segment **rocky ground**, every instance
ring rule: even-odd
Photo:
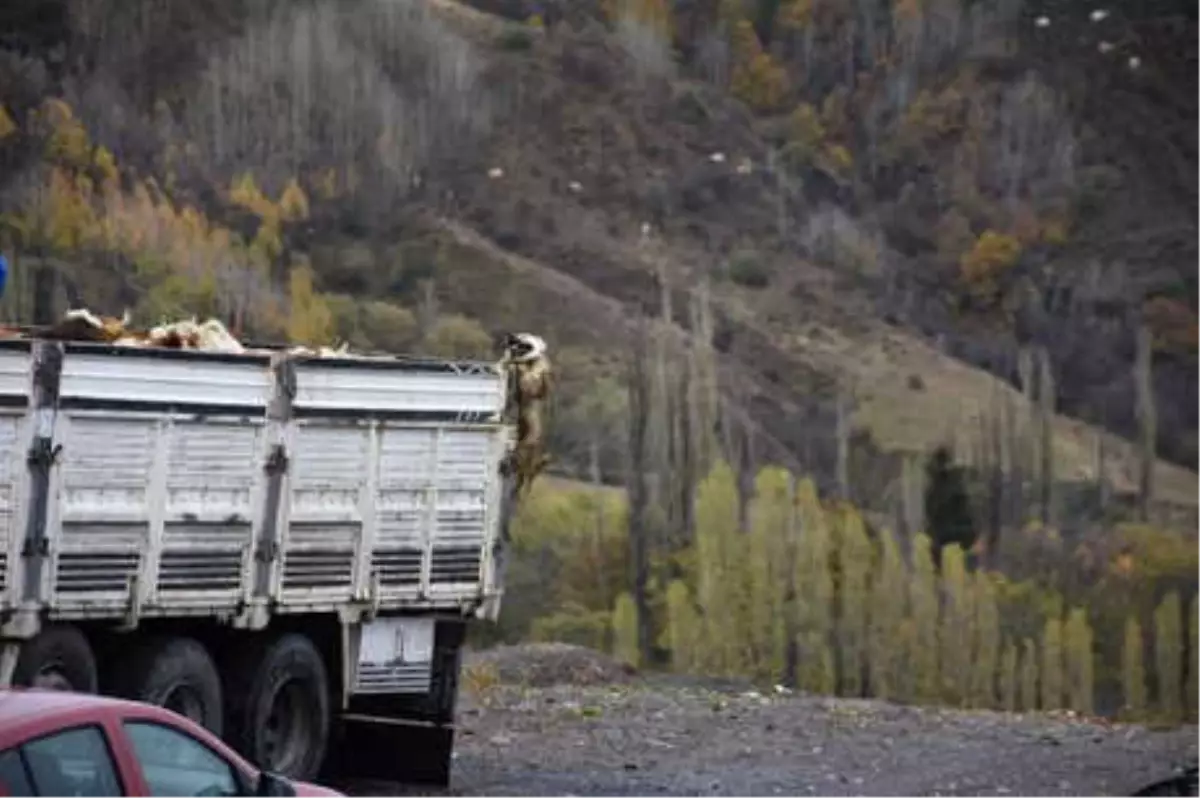
[[[451,795],[1127,795],[1197,757],[1196,726],[1157,731],[1062,715],[1023,715],[902,706],[874,701],[821,698],[778,692],[763,694],[745,686],[661,678],[636,678],[608,660],[564,647],[550,647],[522,656],[514,650],[482,668],[469,666],[460,708],[460,726]],[[393,795],[391,786],[374,785],[355,792]],[[554,683],[556,670],[577,683]],[[523,674],[527,683],[509,683]]]

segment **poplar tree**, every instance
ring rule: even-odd
[[[931,549],[931,540],[926,534],[917,534],[913,540],[912,549],[913,572],[909,587],[909,605],[914,627],[914,646],[911,666],[913,670],[915,699],[922,703],[935,703],[940,696],[939,653],[939,608],[937,576]]]
[[[1023,642],[1019,669],[1018,706],[1020,710],[1025,712],[1036,711],[1039,707],[1039,659],[1037,645],[1032,639],[1026,638]]]
[[[1135,615],[1131,615],[1125,620],[1122,654],[1122,674],[1123,716],[1131,720],[1144,718],[1147,706],[1146,677],[1144,663],[1144,641],[1140,624]]]
[[[613,654],[619,660],[635,667],[641,665],[640,660],[638,638],[638,619],[636,605],[631,595],[627,592],[622,592],[617,598],[615,603],[612,620],[613,636]]]
[[[784,668],[787,590],[792,567],[789,535],[791,510],[790,476],[784,469],[768,468],[761,470],[755,481],[754,497],[750,510],[750,576],[749,587],[752,622],[748,630],[756,675],[761,679],[777,680],[782,676]]]
[[[835,676],[830,639],[832,622],[833,594],[828,526],[813,483],[806,478],[798,483],[796,494],[797,510],[800,528],[795,567],[797,630],[797,646],[799,653],[799,682],[804,689],[816,693],[832,693],[835,687]]]
[[[1198,669],[1198,646],[1200,642],[1198,638],[1200,619],[1198,612],[1198,597],[1194,594],[1190,603],[1188,615],[1188,626],[1189,656],[1185,695],[1187,714],[1190,720],[1196,721],[1200,700],[1198,693],[1200,689],[1200,669]]]
[[[863,696],[870,595],[870,576],[872,565],[872,548],[860,516],[852,510],[842,513],[838,526],[838,569],[841,577],[838,589],[839,614],[837,628],[841,689],[842,695]]]
[[[971,635],[972,617],[971,598],[963,549],[957,545],[949,545],[944,548],[941,555],[942,621],[940,625],[940,670],[943,699],[950,705],[961,706],[967,696],[971,661]]]
[[[1044,626],[1042,643],[1041,688],[1041,710],[1053,710],[1063,708],[1063,671],[1062,620],[1056,615],[1047,618]]]
[[[696,504],[696,565],[697,597],[701,615],[701,637],[708,642],[697,653],[697,667],[718,675],[737,674],[743,664],[739,641],[739,610],[736,596],[738,587],[730,577],[736,573],[742,541],[738,540],[738,502],[733,472],[725,462],[718,461],[711,472],[698,486]]]
[[[1066,691],[1069,708],[1076,712],[1089,715],[1093,713],[1094,672],[1093,649],[1093,634],[1084,609],[1076,608],[1069,611],[1064,632],[1065,643]]]
[[[868,630],[868,668],[872,696],[883,699],[900,697],[900,681],[904,664],[904,654],[900,631],[906,620],[906,590],[907,574],[893,535],[886,528],[878,536],[879,551],[871,591],[871,606]]]
[[[1154,643],[1156,663],[1157,700],[1156,708],[1164,720],[1178,720],[1181,714],[1182,697],[1181,693],[1183,660],[1181,618],[1182,610],[1178,593],[1173,591],[1165,596],[1155,611],[1155,634]]]
[[[1000,662],[1000,705],[1002,709],[1008,712],[1016,711],[1018,704],[1018,650],[1012,640],[1004,642]]]
[[[995,584],[987,573],[981,570],[975,573],[973,581],[975,617],[973,627],[972,665],[971,672],[972,679],[970,693],[971,705],[980,708],[993,708],[996,704],[996,675],[1000,650],[1000,626]]]

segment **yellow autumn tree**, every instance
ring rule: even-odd
[[[970,683],[972,622],[973,618],[972,593],[965,563],[965,554],[959,545],[950,545],[942,548],[941,563],[942,612],[939,634],[940,658],[940,671],[943,701],[953,706],[963,705],[967,697]]]
[[[786,603],[792,558],[791,543],[792,505],[789,474],[781,468],[766,468],[759,472],[755,481],[755,494],[750,510],[748,581],[751,621],[747,630],[754,663],[754,675],[761,680],[778,680],[783,673],[787,625],[784,618],[791,609]]]
[[[696,671],[698,659],[698,650],[702,644],[700,619],[693,602],[692,594],[685,581],[676,579],[669,584],[666,593],[666,628],[664,636],[665,645],[670,654],[672,668],[677,672],[687,673]]]
[[[740,573],[744,550],[743,541],[739,539],[738,499],[734,474],[726,463],[719,460],[698,487],[696,497],[696,537],[695,550],[697,599],[701,614],[702,638],[708,642],[699,653],[696,664],[703,670],[719,675],[745,674],[748,664],[741,643],[746,600],[741,594],[742,582],[735,577]]]
[[[1039,696],[1039,657],[1036,643],[1031,639],[1027,638],[1023,641],[1018,670],[1018,709],[1022,711],[1034,711],[1038,709],[1040,701]]]
[[[75,116],[69,104],[59,98],[47,98],[34,113],[34,123],[44,132],[46,141],[44,153],[47,160],[60,165],[76,168],[84,168],[91,162],[91,142],[83,125]]]
[[[1182,610],[1179,593],[1172,591],[1163,598],[1154,613],[1155,628],[1154,643],[1157,693],[1156,710],[1164,720],[1176,721],[1182,716],[1183,638],[1181,623]]]
[[[1085,610],[1081,608],[1073,608],[1068,614],[1064,630],[1064,655],[1067,704],[1072,711],[1092,715],[1094,698],[1094,654],[1093,633]]]
[[[1132,615],[1125,622],[1121,663],[1123,704],[1121,712],[1122,716],[1130,721],[1144,718],[1147,707],[1147,695],[1143,648],[1144,644],[1141,626],[1136,616]]]
[[[1046,618],[1042,638],[1042,659],[1040,693],[1040,705],[1043,710],[1062,709],[1064,696],[1063,647],[1062,620],[1057,615]]]
[[[638,643],[638,615],[636,605],[631,595],[627,592],[622,592],[617,598],[613,612],[612,620],[613,638],[613,654],[619,660],[635,667],[640,665],[640,656]]]
[[[786,98],[789,90],[786,70],[763,48],[750,20],[741,19],[734,26],[732,34],[733,68],[730,87],[733,94],[755,111],[770,112],[779,109]]]
[[[800,32],[807,28],[813,22],[814,0],[781,0],[778,7],[776,24],[781,32],[787,34],[792,34]]]
[[[1008,712],[1013,712],[1017,710],[1019,697],[1019,677],[1018,650],[1013,641],[1009,640],[1003,644],[1000,660],[999,683],[999,692],[1000,708]]]
[[[889,530],[884,529],[877,536],[878,553],[871,583],[871,599],[867,649],[871,696],[884,699],[904,697],[900,684],[907,665],[904,660],[905,648],[897,636],[907,617],[906,594],[907,574],[895,538]]]
[[[314,275],[311,267],[305,264],[292,267],[289,273],[289,308],[287,320],[287,335],[289,340],[294,343],[312,346],[326,345],[330,344],[333,327],[333,318],[329,308],[314,286]]]
[[[865,670],[867,659],[868,626],[871,594],[870,581],[873,565],[872,547],[861,518],[855,511],[847,509],[842,511],[835,527],[837,534],[836,550],[839,581],[837,586],[838,604],[837,636],[840,667],[840,692],[846,696],[863,696]]]
[[[19,132],[19,127],[13,119],[8,110],[3,104],[0,104],[0,142],[2,142]]]
[[[634,21],[650,28],[662,39],[669,42],[674,33],[671,9],[671,3],[667,0],[602,0],[601,7],[609,21],[614,22],[623,19]]]
[[[803,688],[813,693],[828,694],[834,692],[836,680],[831,642],[833,615],[833,583],[830,568],[831,556],[828,524],[814,484],[807,478],[797,484],[796,497],[799,526],[794,579],[796,598],[796,643],[799,660],[798,680]]]
[[[960,260],[960,276],[969,291],[980,298],[990,298],[994,296],[999,287],[999,282],[1002,276],[1017,263],[1021,255],[1021,245],[1014,236],[987,229],[962,256]]]
[[[974,612],[971,681],[969,691],[970,706],[980,708],[993,708],[996,704],[996,677],[1000,652],[1000,622],[996,586],[990,575],[981,569],[973,575],[973,608]]]
[[[1200,664],[1198,666],[1200,641],[1200,609],[1198,605],[1199,596],[1194,594],[1190,603],[1187,617],[1188,623],[1189,657],[1185,691],[1185,700],[1188,718],[1194,721],[1200,708],[1200,695]]]
[[[939,606],[937,572],[933,561],[931,539],[926,534],[918,534],[913,538],[912,551],[913,572],[909,588],[909,604],[915,635],[911,663],[914,680],[914,697],[922,703],[933,703],[940,698],[939,651]]]

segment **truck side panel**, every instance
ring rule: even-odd
[[[504,380],[480,365],[306,360],[288,360],[289,370],[272,366],[272,358],[122,350],[67,343],[51,426],[57,455],[50,476],[46,531],[48,560],[30,597],[57,618],[112,618],[134,623],[139,616],[235,615],[255,603],[278,612],[448,610],[465,613],[494,588],[490,563],[506,429],[498,423],[504,400]],[[35,413],[16,406],[9,417],[0,406],[0,443],[9,455],[7,473],[0,463],[0,524],[6,524],[0,571],[0,610],[19,603],[12,578],[24,534],[18,517],[26,470],[22,466]],[[0,405],[6,378],[29,393],[29,352],[8,364],[9,349],[0,348]],[[280,486],[278,507],[264,514],[273,475]],[[260,546],[260,532],[274,528],[276,546]],[[255,595],[256,574],[266,574],[266,594]],[[285,412],[270,410],[285,395]]]

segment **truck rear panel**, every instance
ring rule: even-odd
[[[491,556],[499,521],[505,379],[487,364],[385,359],[308,359],[283,353],[234,355],[22,341],[0,343],[0,611],[45,610],[51,619],[217,616],[233,619],[273,613],[344,612],[391,613],[412,610],[471,611],[485,598],[497,596]]]

